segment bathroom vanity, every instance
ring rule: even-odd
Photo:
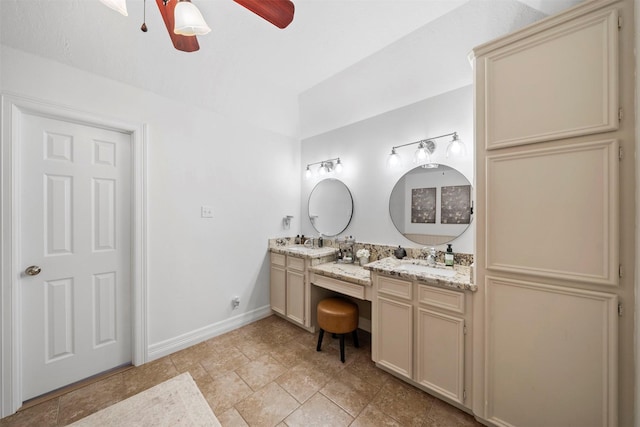
[[[335,258],[336,249],[331,247],[323,248],[308,248],[304,246],[297,245],[293,246],[270,247],[270,302],[272,310],[279,315],[311,332],[315,331],[312,319],[312,303],[309,274],[311,266],[332,262]]]
[[[433,268],[415,261],[403,261],[387,258],[365,266],[372,273],[373,291],[372,307],[373,321],[372,346],[372,358],[378,366],[422,389],[431,392],[455,404],[470,407],[466,390],[471,390],[472,373],[471,330],[473,293],[478,289],[471,281],[470,267],[457,266],[453,269],[440,266]]]
[[[315,308],[319,300],[337,293],[348,297],[361,307],[360,328],[372,332],[372,359],[380,368],[413,385],[446,400],[459,407],[469,409],[472,376],[471,325],[473,314],[473,294],[477,291],[469,266],[456,265],[453,269],[440,264],[428,266],[424,260],[386,258],[364,265],[336,263],[336,248],[308,248],[294,246],[271,247],[271,309],[279,315],[311,332],[315,331]]]

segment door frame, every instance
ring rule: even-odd
[[[147,230],[146,215],[147,199],[146,176],[146,153],[147,131],[146,124],[126,122],[39,100],[1,92],[1,115],[2,133],[0,137],[0,271],[0,418],[13,414],[22,406],[22,314],[20,278],[22,267],[19,263],[20,245],[19,238],[20,225],[19,149],[21,120],[26,113],[126,133],[131,137],[131,182],[132,186],[131,225],[131,293],[132,363],[136,366],[147,362]]]

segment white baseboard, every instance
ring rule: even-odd
[[[152,361],[207,340],[214,337],[269,316],[273,313],[268,305],[251,311],[204,327],[181,335],[161,342],[149,345],[147,352],[147,361]]]

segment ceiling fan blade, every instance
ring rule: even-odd
[[[168,0],[165,5],[165,0],[156,0],[157,4],[166,26],[170,37],[173,44],[176,49],[186,52],[191,52],[199,50],[199,45],[196,36],[188,36],[176,34],[174,32],[175,19],[174,18],[174,10],[177,4],[177,0]]]
[[[294,4],[289,0],[234,0],[234,1],[281,29],[286,28],[293,20],[295,8]]]

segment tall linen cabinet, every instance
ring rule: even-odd
[[[634,380],[634,221],[635,213],[633,0],[598,0],[585,3],[474,49],[476,165],[476,282],[480,289],[474,297],[474,353],[473,412],[489,424],[501,426],[631,426],[633,422]]]

